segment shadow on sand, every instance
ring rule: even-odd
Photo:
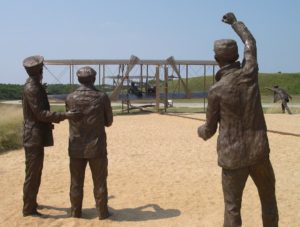
[[[112,214],[112,216],[110,216],[110,220],[119,221],[145,221],[150,220],[163,219],[175,217],[180,215],[181,213],[179,210],[175,209],[164,209],[159,206],[160,205],[154,204],[147,204],[149,205],[142,206],[135,208],[128,208],[117,210],[110,208],[109,210]]]
[[[113,208],[109,207],[110,217],[107,219],[114,221],[122,222],[123,221],[145,221],[150,220],[163,219],[175,217],[180,215],[182,213],[176,209],[162,209],[159,205],[155,204],[147,204],[147,205],[134,208],[126,208],[118,210]],[[38,209],[47,209],[51,210],[62,211],[62,214],[52,215],[43,215],[43,218],[55,218],[53,219],[69,218],[70,216],[69,211],[71,210],[68,208],[60,208],[52,206],[44,205],[40,205]],[[93,219],[98,217],[96,208],[88,208],[82,210],[82,219]]]

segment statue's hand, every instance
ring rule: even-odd
[[[222,20],[223,22],[231,25],[235,22],[237,21],[235,16],[232,12],[228,12],[230,13],[226,13],[223,17]]]
[[[83,117],[82,113],[75,111],[69,111],[67,112],[66,113],[66,118],[69,119],[77,121],[81,119]]]

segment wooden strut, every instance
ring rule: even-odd
[[[150,104],[140,105],[136,106],[131,104],[130,100],[127,100],[123,101],[122,99],[122,112],[127,111],[128,114],[130,110],[132,110],[137,109],[141,111],[145,111],[145,109],[143,108],[154,107],[156,106],[154,104]],[[124,105],[126,105],[126,109],[125,110]]]
[[[172,56],[167,59],[166,60],[167,64],[169,64],[175,72],[177,75],[183,87],[186,94],[186,97],[189,98],[191,97],[191,94],[183,79],[182,80],[180,73],[180,69],[179,71],[176,65],[176,62],[173,56]]]
[[[132,70],[135,65],[139,63],[140,59],[137,57],[133,55],[131,57],[125,73],[126,74],[122,75],[120,83],[118,85],[113,91],[110,97],[110,100],[114,101],[118,100],[119,95],[122,89],[124,80],[127,79],[128,79],[130,71]]]
[[[160,68],[159,64],[156,68],[156,74],[155,72],[156,80],[156,106],[155,104],[156,108],[156,111],[159,112],[160,98],[160,79],[159,77],[160,73],[159,66]]]

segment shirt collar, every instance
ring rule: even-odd
[[[83,84],[81,84],[77,90],[83,91],[88,90],[98,90],[93,86],[95,85],[87,86]]]
[[[226,65],[220,68],[220,69],[216,74],[216,81],[219,81],[222,77],[223,76],[226,74],[227,74],[228,71],[232,69],[240,68],[240,62],[238,61],[236,62],[235,62],[231,64]]]

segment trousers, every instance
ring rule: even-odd
[[[242,224],[241,216],[240,212],[243,192],[248,176],[250,175],[254,182],[257,188],[259,195],[261,204],[263,227],[277,227],[279,218],[275,193],[275,177],[273,169],[269,158],[257,164],[248,167],[237,169],[231,170],[222,168],[222,183],[224,198],[225,205],[224,220],[224,227],[235,227],[243,225]]]
[[[281,104],[283,114],[284,112],[285,114],[285,110],[287,110],[288,114],[292,114],[292,113],[287,104],[287,101],[283,100]]]
[[[24,215],[29,214],[31,214],[35,212],[37,208],[37,196],[39,189],[41,181],[41,177],[42,173],[44,157],[44,147],[25,147],[25,179],[23,187],[23,213]]]
[[[98,216],[101,217],[107,216],[108,212],[107,201],[108,201],[107,182],[107,170],[108,162],[107,157],[103,158],[94,158],[90,159],[78,158],[70,158],[70,166],[71,180],[70,193],[71,211],[71,215],[75,217],[81,217],[82,204],[83,196],[83,191],[85,174],[85,170],[88,162],[90,167],[92,174],[94,188],[93,190],[96,206],[98,212]]]

